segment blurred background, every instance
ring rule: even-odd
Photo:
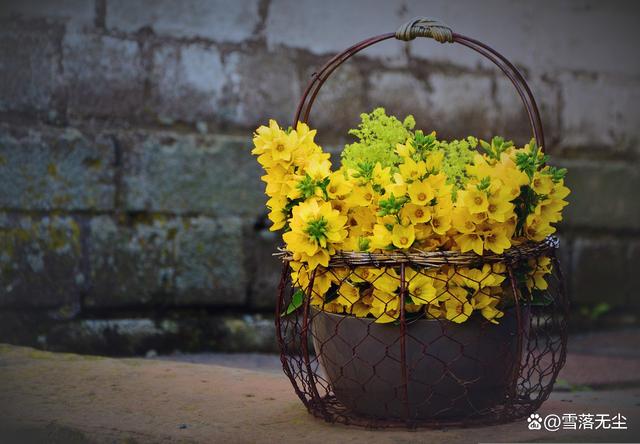
[[[640,303],[636,297],[640,282],[640,76],[638,3],[633,1],[478,1],[204,0],[0,0],[0,341],[58,350],[117,355],[148,355],[209,350],[235,352],[274,351],[273,312],[281,265],[271,255],[279,244],[278,235],[268,232],[259,166],[250,154],[252,131],[272,117],[289,126],[302,91],[314,71],[335,53],[369,36],[392,31],[414,15],[432,16],[500,51],[523,71],[540,106],[552,163],[569,168],[567,181],[572,190],[560,230],[561,259],[573,304],[572,330],[578,331],[639,325]],[[318,141],[336,154],[349,139],[345,131],[358,123],[360,114],[380,105],[399,117],[414,114],[418,127],[448,137],[504,135],[522,145],[531,137],[523,107],[508,80],[494,66],[465,48],[422,39],[408,44],[393,40],[374,46],[338,69],[321,91],[309,123],[319,129]]]

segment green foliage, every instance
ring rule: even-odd
[[[488,191],[488,190],[490,186],[491,182],[489,177],[485,177],[478,183],[476,187],[477,187],[478,191]]]
[[[518,235],[522,235],[527,216],[533,213],[537,205],[541,198],[530,186],[526,185],[521,186],[520,195],[512,202],[515,206],[515,212],[517,217],[516,232]]]
[[[342,165],[358,170],[364,166],[371,166],[371,170],[379,162],[383,168],[397,164],[399,159],[394,151],[396,144],[405,142],[409,138],[413,138],[412,131],[416,123],[412,115],[408,116],[402,122],[393,116],[387,116],[384,108],[378,107],[368,114],[361,114],[362,121],[357,128],[350,130],[349,134],[354,136],[359,140],[346,146],[342,154]]]
[[[509,148],[514,146],[512,141],[506,141],[501,137],[497,136],[492,138],[491,143],[481,140],[479,142],[482,149],[489,157],[496,160],[500,160],[501,154]]]
[[[358,247],[360,251],[368,251],[370,247],[370,240],[368,237],[360,236],[358,240]]]
[[[600,303],[593,307],[584,306],[580,308],[581,315],[588,318],[592,321],[596,321],[611,310],[610,304],[606,303]]]
[[[296,186],[299,189],[303,199],[307,199],[315,195],[317,188],[320,188],[327,199],[327,195],[326,188],[329,183],[329,178],[326,178],[320,181],[316,181],[311,178],[307,173]]]
[[[529,144],[525,146],[525,150],[516,154],[516,164],[519,169],[524,172],[532,179],[535,171],[542,167],[548,160],[548,157],[541,152],[534,139],[532,139]]]
[[[412,143],[413,146],[416,150],[415,160],[425,159],[427,155],[435,149],[437,149],[439,144],[438,140],[436,138],[435,133],[431,133],[426,136],[421,129],[415,132],[415,134]]]
[[[287,308],[280,316],[285,316],[290,314],[302,306],[304,299],[305,294],[302,289],[299,289],[293,294],[292,299]]]
[[[444,152],[444,157],[442,165],[442,169],[447,176],[447,183],[454,186],[454,199],[455,197],[455,191],[464,187],[468,180],[466,166],[472,163],[474,155],[476,154],[477,138],[469,137],[462,140],[442,141],[439,142],[440,147]]]
[[[403,206],[407,202],[407,198],[404,197],[396,198],[392,193],[389,198],[379,201],[379,210],[377,214],[382,217],[388,215],[397,215]]]
[[[548,167],[544,172],[548,174],[552,177],[553,182],[557,183],[564,179],[565,175],[566,177],[567,170],[566,168]]]

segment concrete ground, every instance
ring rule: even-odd
[[[277,368],[277,359],[269,355],[229,355],[219,354],[174,356],[149,359],[117,359],[47,352],[0,344],[0,443],[45,442],[49,443],[158,442],[252,443],[271,442],[351,443],[468,442],[640,442],[640,351],[638,347],[640,330],[576,336],[570,342],[570,355],[555,392],[539,411],[539,415],[571,413],[621,414],[627,417],[627,430],[529,431],[525,420],[504,425],[463,429],[405,431],[393,430],[366,430],[361,428],[327,424],[310,416],[295,395],[287,379]]]

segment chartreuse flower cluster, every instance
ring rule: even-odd
[[[398,318],[400,310],[400,272],[393,268],[358,268],[354,271],[327,266],[337,250],[360,251],[427,251],[452,250],[480,255],[501,254],[507,249],[529,241],[540,242],[555,231],[554,224],[560,221],[569,190],[564,184],[565,170],[546,165],[548,159],[533,141],[521,148],[497,136],[488,142],[472,138],[450,141],[438,140],[435,133],[414,132],[415,120],[410,116],[401,121],[379,108],[363,116],[360,126],[350,132],[358,140],[344,148],[341,167],[333,171],[329,156],[314,141],[316,132],[303,123],[285,130],[274,121],[256,130],[253,152],[264,169],[271,230],[284,230],[283,239],[293,256],[292,279],[302,288],[307,288],[313,275],[312,304],[326,311],[376,318],[376,322],[392,322]],[[477,268],[446,266],[436,270],[406,270],[408,295],[405,299],[407,313],[424,313],[428,317],[463,322],[475,311],[495,323],[503,314],[503,308],[513,296],[506,282],[506,268],[501,262]],[[529,262],[517,284],[530,293],[548,288],[545,276],[551,272],[551,259],[541,258]],[[302,299],[296,294],[293,301]]]

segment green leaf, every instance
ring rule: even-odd
[[[603,315],[607,313],[610,309],[610,305],[606,303],[601,303],[597,305],[591,310],[590,317],[593,321],[598,319]]]
[[[280,316],[285,316],[290,314],[302,306],[304,299],[305,295],[302,289],[299,289],[293,294],[292,299],[287,308]]]
[[[339,287],[338,285],[334,284],[333,283],[327,292],[324,297],[324,300],[325,304],[329,303],[336,299],[339,295],[338,291]]]

